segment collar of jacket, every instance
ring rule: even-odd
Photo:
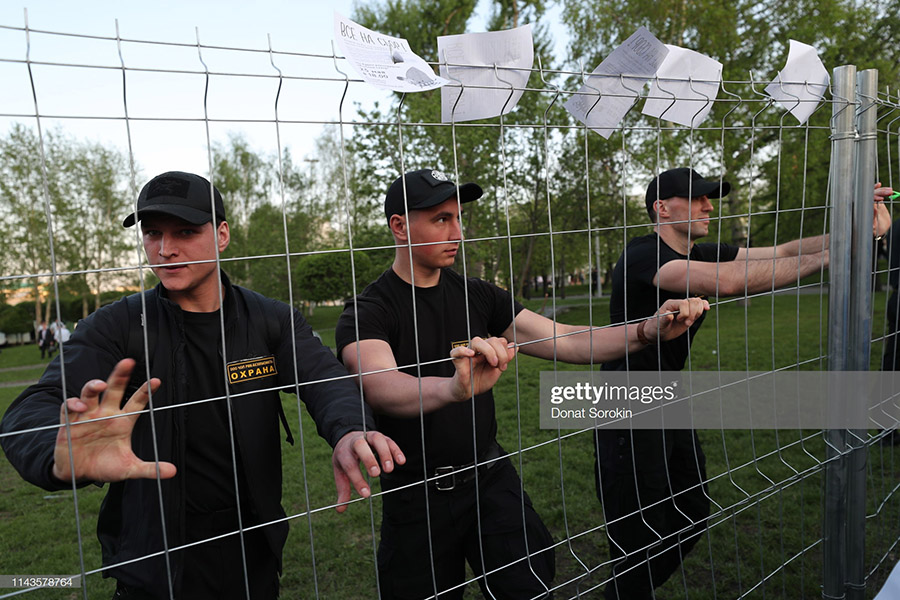
[[[219,273],[223,288],[223,296],[225,315],[225,323],[226,327],[231,325],[239,317],[235,305],[235,297],[234,290],[229,278],[225,272],[220,269]],[[161,282],[155,286],[158,297],[163,304],[175,313],[180,323],[182,310],[178,304],[169,299],[168,292]]]

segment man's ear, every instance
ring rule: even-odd
[[[394,214],[390,217],[389,224],[390,229],[395,239],[402,241],[406,241],[408,237],[407,222],[407,216],[405,215]]]
[[[653,204],[654,209],[657,215],[657,221],[659,221],[659,218],[663,216],[668,217],[669,215],[666,204],[665,204],[664,200],[656,200]]]
[[[216,234],[219,253],[222,253],[228,246],[230,242],[230,230],[227,221],[223,221],[216,227]]]

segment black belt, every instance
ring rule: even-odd
[[[443,466],[435,468],[428,480],[429,485],[434,489],[441,492],[450,491],[468,484],[474,481],[479,470],[483,476],[498,463],[497,459],[504,453],[496,442],[492,442],[490,446],[483,454],[478,461],[458,466]]]

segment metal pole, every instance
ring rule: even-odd
[[[856,66],[848,65],[834,69],[832,91],[833,100],[832,133],[831,183],[830,197],[832,202],[829,257],[829,371],[850,370],[848,323],[850,319],[851,249],[853,208],[850,200],[854,196],[855,138]],[[845,532],[847,473],[848,466],[844,456],[847,434],[845,429],[826,430],[825,505],[823,519],[823,599],[843,599],[846,577]]]
[[[857,371],[869,371],[872,303],[873,241],[872,231],[873,213],[873,188],[876,166],[876,132],[877,110],[875,102],[878,78],[878,70],[866,70],[857,75],[858,107],[856,117],[858,136],[854,207],[852,269],[851,314],[850,326],[851,369]],[[847,563],[846,598],[850,600],[864,600],[866,579],[865,566],[866,467],[867,458],[866,430],[851,430],[846,439],[851,449],[847,457],[848,468],[846,550]]]

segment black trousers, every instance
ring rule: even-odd
[[[522,496],[518,474],[508,459],[501,459],[492,469],[480,471],[478,500],[480,504],[481,528],[479,540],[475,486],[470,482],[451,491],[438,491],[428,485],[428,517],[425,503],[426,485],[420,484],[386,493],[383,498],[383,518],[378,555],[380,589],[382,598],[407,600],[436,597],[442,600],[463,598],[466,560],[476,575],[488,574],[478,582],[485,597],[515,600],[550,597],[547,592],[555,575],[555,557],[550,534],[533,507],[527,495]],[[383,477],[386,490],[403,484]]]
[[[705,457],[695,432],[691,430],[597,430],[595,437],[597,456],[597,494],[604,507],[614,578],[606,585],[605,594],[606,599],[643,600],[653,598],[652,590],[661,585],[678,569],[705,529],[710,505],[706,490]]]

